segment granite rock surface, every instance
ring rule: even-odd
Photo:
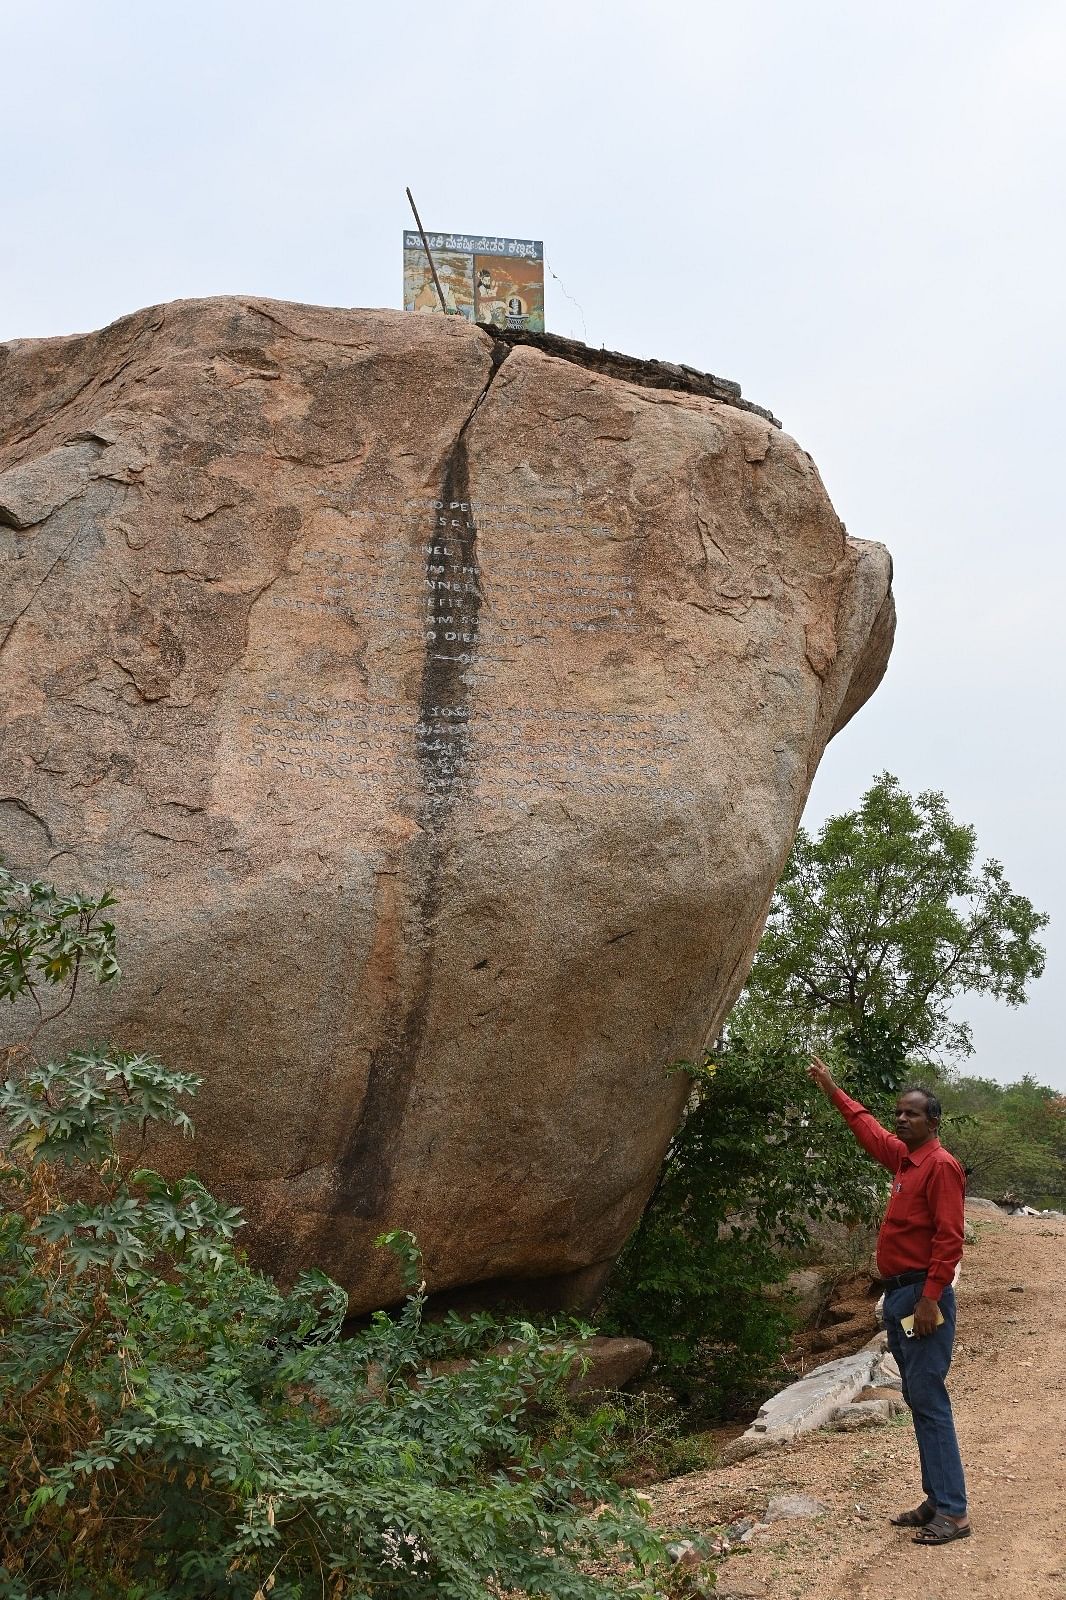
[[[742,984],[824,745],[874,690],[887,662],[893,622],[888,552],[847,537],[808,454],[766,416],[727,401],[620,378],[449,319],[228,298],[153,307],[94,334],[0,346],[0,852],[16,870],[119,895],[125,978],[116,993],[85,993],[52,1043],[103,1035],[202,1074],[195,1147],[148,1152],[182,1170],[190,1161],[218,1192],[248,1208],[253,1257],[286,1277],[314,1262],[347,1286],[355,1312],[396,1299],[399,1277],[372,1240],[387,1227],[415,1231],[434,1291],[510,1292],[542,1304],[588,1304],[647,1199],[686,1089],[666,1068],[713,1038]]]

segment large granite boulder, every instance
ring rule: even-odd
[[[349,1287],[355,1311],[397,1298],[395,1268],[371,1242],[387,1226],[416,1231],[434,1289],[514,1286],[543,1304],[587,1302],[644,1206],[686,1088],[667,1068],[715,1034],[742,984],[823,747],[878,683],[891,643],[890,560],[884,548],[848,539],[807,453],[730,386],[561,344],[502,343],[462,320],[226,298],[155,307],[91,335],[0,346],[0,850],[15,869],[120,895],[125,978],[116,993],[87,993],[64,1022],[68,1039],[102,1034],[202,1073],[195,1148],[156,1154],[198,1169],[219,1192],[248,1207],[253,1255],[283,1276],[316,1262]]]

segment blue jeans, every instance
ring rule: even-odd
[[[965,1479],[945,1380],[950,1366],[956,1319],[955,1293],[950,1286],[943,1290],[939,1303],[945,1322],[926,1338],[907,1337],[900,1326],[901,1319],[913,1313],[922,1293],[922,1283],[904,1286],[885,1295],[884,1314],[889,1346],[901,1373],[903,1398],[910,1409],[920,1457],[923,1490],[939,1512],[956,1517],[966,1516],[967,1506]]]

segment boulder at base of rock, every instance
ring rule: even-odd
[[[612,1337],[597,1335],[580,1346],[580,1357],[575,1370],[566,1383],[567,1392],[572,1396],[619,1390],[642,1374],[650,1363],[654,1353],[652,1346],[645,1341],[634,1337]]]
[[[383,1229],[414,1230],[431,1291],[470,1287],[543,1305],[588,1303],[643,1209],[687,1090],[669,1067],[713,1038],[743,983],[822,750],[882,675],[893,633],[888,552],[847,537],[807,452],[726,385],[692,385],[587,352],[504,343],[460,318],[322,309],[235,297],[155,307],[89,336],[15,343],[0,348],[1,850],[16,870],[119,895],[125,977],[116,994],[87,992],[50,1043],[104,1036],[202,1074],[195,1146],[147,1152],[173,1170],[193,1163],[216,1192],[247,1207],[252,1258],[285,1278],[314,1263],[346,1285],[354,1313],[394,1301],[403,1290],[395,1261],[373,1245]]]

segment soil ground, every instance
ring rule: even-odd
[[[740,1517],[760,1518],[771,1497],[800,1490],[826,1503],[830,1512],[817,1520],[776,1522],[718,1566],[718,1594],[794,1600],[893,1600],[915,1592],[929,1600],[1066,1600],[1066,1223],[1047,1219],[997,1216],[974,1210],[978,1242],[967,1247],[958,1294],[958,1325],[950,1386],[969,1489],[973,1537],[939,1548],[916,1548],[909,1530],[890,1528],[886,1518],[922,1499],[909,1413],[883,1426],[852,1433],[817,1432],[730,1467],[694,1473],[648,1489],[656,1522],[675,1528],[684,1525],[712,1536]]]

